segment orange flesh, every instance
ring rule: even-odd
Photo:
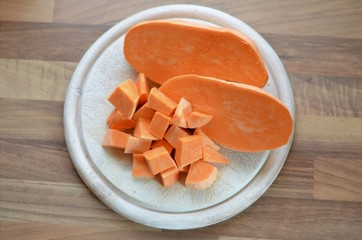
[[[191,112],[192,112],[192,107],[190,103],[186,99],[182,98],[181,98],[178,104],[176,109],[172,120],[172,124],[173,124],[180,127],[186,128],[188,127],[187,124],[189,120]]]
[[[136,86],[134,82],[132,80],[128,79],[128,80],[119,85],[113,92],[109,97],[108,99],[117,109],[125,119],[131,119],[136,109],[139,97],[138,91]]]
[[[179,140],[177,144],[175,156],[175,160],[180,169],[202,158],[203,154],[202,147],[202,136],[193,135],[192,136],[182,137]]]
[[[213,119],[202,129],[207,136],[216,142],[228,148],[246,152],[251,152],[269,150],[279,147],[287,143],[292,132],[293,120],[286,106],[276,98],[259,88],[244,84],[238,83],[233,83],[218,79],[193,75],[186,75],[173,78],[169,80],[160,87],[160,90],[177,102],[183,97],[189,100],[194,110],[212,115]]]
[[[173,148],[165,139],[161,139],[161,140],[156,141],[155,140],[151,146],[151,150],[152,149],[162,146],[165,147],[165,148],[170,155],[171,155]]]
[[[146,78],[144,74],[145,73],[140,73],[137,78],[135,83],[137,87],[139,95],[139,97],[138,106],[142,106],[143,104],[147,102],[149,91],[150,93],[150,88]]]
[[[262,59],[255,45],[248,37],[241,33],[230,29],[214,27],[204,25],[185,21],[167,20],[159,20],[157,21],[146,21],[135,25],[129,29],[125,37],[124,52],[126,60],[139,72],[144,72],[147,77],[153,81],[162,84],[172,77],[187,74],[195,74],[223,79],[231,81],[245,83],[259,87],[263,87],[268,79],[268,75]]]
[[[174,160],[172,159],[170,155],[167,151],[163,146],[160,146],[160,147],[149,150],[143,153],[143,154],[147,161],[149,168],[153,175],[155,175],[165,170],[175,166]]]
[[[114,109],[110,115],[107,120],[108,127],[111,129],[122,130],[135,128],[136,122],[134,119],[125,119],[121,113],[115,109]]]
[[[138,121],[140,117],[141,118],[152,119],[155,113],[156,112],[152,109],[148,107],[146,106],[148,105],[144,105],[141,107],[134,113],[133,118],[134,120]]]
[[[202,113],[197,111],[193,111],[190,115],[188,122],[188,128],[200,128],[204,126],[210,122],[212,120],[213,116],[208,114]]]
[[[203,161],[204,160],[199,160],[199,161],[192,163],[188,172],[185,183],[185,186],[191,189],[202,190],[207,188],[211,186],[215,181],[216,180],[218,171],[216,167]]]
[[[144,154],[133,154],[132,171],[132,176],[136,177],[153,178],[154,176],[149,169],[147,162],[143,155]]]
[[[163,186],[166,187],[173,185],[177,180],[179,176],[179,172],[177,167],[175,163],[174,162],[174,166],[168,169],[161,172],[160,171],[160,175],[162,183]]]
[[[221,150],[220,149],[220,147],[207,136],[205,134],[201,129],[202,128],[196,128],[194,132],[194,135],[198,135],[202,136],[202,141],[203,145],[207,146],[217,151]]]
[[[157,111],[151,121],[149,128],[149,133],[156,137],[158,139],[162,139],[168,128],[171,120],[171,117],[165,115]]]
[[[142,153],[150,149],[152,141],[152,140],[143,139],[132,136],[129,136],[125,149],[124,153]]]
[[[204,146],[202,147],[203,151],[203,159],[205,162],[212,163],[218,166],[227,165],[229,162],[230,161],[217,151],[206,146]]]
[[[170,115],[174,112],[177,106],[176,102],[172,100],[158,89],[156,88],[152,88],[149,95],[147,103],[147,106],[152,109],[156,111],[158,111],[164,114],[169,116]]]
[[[183,137],[190,136],[185,130],[180,128],[175,125],[172,125],[167,131],[164,136],[167,142],[175,148],[176,148],[179,138]]]
[[[149,131],[151,121],[149,119],[139,118],[139,120],[138,120],[133,133],[134,136],[142,139],[155,140],[159,139],[158,138],[152,135]]]
[[[104,138],[103,143],[102,145],[105,147],[110,147],[122,149],[126,148],[126,146],[130,136],[129,134],[116,130],[112,129],[108,129]]]

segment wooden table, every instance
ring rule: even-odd
[[[127,1],[109,0],[105,1],[67,0],[0,0],[0,239],[191,239],[220,239],[225,240],[248,239],[362,239],[362,1],[340,1],[266,1],[212,1]],[[190,231],[173,231],[154,229],[137,224],[113,212],[95,197],[83,183],[74,168],[68,154],[64,139],[63,126],[63,105],[67,86],[80,58],[95,40],[114,24],[134,13],[147,8],[172,3],[194,3],[220,9],[248,23],[269,41],[284,63],[294,90],[296,106],[296,131],[291,151],[284,167],[275,182],[261,198],[245,211],[226,221],[212,226]]]

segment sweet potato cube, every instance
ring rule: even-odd
[[[188,127],[187,124],[189,120],[190,116],[190,115],[192,112],[192,108],[191,103],[184,98],[181,98],[178,104],[172,119],[172,121],[171,123],[180,127],[186,128]]]
[[[136,123],[137,122],[133,119],[128,119],[124,118],[122,114],[116,109],[114,109],[107,119],[107,124],[110,129],[123,130],[127,129],[131,129],[135,127]]]
[[[204,126],[210,122],[212,120],[213,116],[208,114],[203,113],[196,111],[192,111],[190,115],[188,121],[188,128],[200,128]]]
[[[210,164],[209,164],[202,160],[199,160],[191,164],[190,168],[185,181],[185,186],[191,189],[202,190],[207,188],[211,186],[215,181],[216,180],[218,171],[216,167]]]
[[[166,187],[173,185],[178,179],[179,177],[179,171],[175,163],[174,162],[174,166],[161,172],[160,171],[160,175],[162,183],[163,186]]]
[[[135,84],[132,80],[128,79],[128,80],[119,85],[113,92],[109,97],[108,99],[117,109],[122,115],[123,117],[127,119],[131,119],[136,109],[139,97],[139,96],[137,88]]]
[[[178,168],[179,172],[186,173],[189,171],[190,165],[188,165],[181,168]]]
[[[154,110],[146,106],[146,104],[144,105],[137,110],[134,114],[133,119],[137,121],[140,119],[138,118],[152,119],[155,113],[156,112]]]
[[[180,169],[196,161],[201,159],[203,157],[202,146],[202,136],[193,135],[192,136],[182,137],[179,140],[177,144],[175,155],[175,160],[179,168]]]
[[[171,117],[165,115],[157,111],[153,117],[150,124],[149,129],[149,133],[150,133],[158,139],[162,139],[168,128],[171,120]]]
[[[202,138],[203,145],[207,146],[217,151],[221,150],[220,149],[220,147],[205,134],[200,128],[196,128],[194,132],[194,135],[198,135],[203,137]]]
[[[163,171],[172,167],[174,167],[175,164],[169,153],[167,151],[163,146],[160,146],[160,147],[149,150],[143,153],[144,156],[153,175],[154,174],[155,175]]]
[[[217,151],[211,148],[204,145],[203,148],[203,160],[206,162],[211,163],[215,165],[220,165],[218,166],[227,165],[229,162],[229,160]]]
[[[150,148],[152,141],[152,140],[138,138],[133,136],[129,136],[128,141],[125,148],[125,153],[142,153],[150,149]]]
[[[182,137],[190,136],[191,135],[184,130],[184,129],[177,127],[179,126],[173,125],[167,130],[167,131],[164,136],[164,137],[167,141],[169,143],[175,148],[176,148],[178,140]]]
[[[165,147],[165,148],[170,155],[171,155],[173,148],[165,139],[160,139],[162,140],[155,141],[152,143],[151,148],[152,149],[162,146]]]
[[[138,90],[139,96],[138,106],[141,106],[147,102],[148,97],[150,90],[150,88],[144,73],[139,73],[139,74],[136,80],[136,85]]]
[[[149,94],[147,105],[150,108],[156,111],[158,111],[166,115],[170,116],[175,110],[177,106],[177,103],[163,93],[158,89],[156,88],[152,88]]]
[[[154,176],[151,172],[149,168],[146,160],[143,155],[144,154],[133,154],[132,172],[132,176],[136,177],[149,178],[153,178]]]
[[[139,118],[139,120],[138,120],[133,134],[134,136],[139,138],[152,140],[156,140],[159,138],[157,138],[151,134],[149,132],[150,125],[151,121],[149,119]]]
[[[107,131],[102,144],[105,147],[109,147],[122,149],[126,148],[127,143],[129,139],[130,135],[124,132],[112,129],[107,129]]]

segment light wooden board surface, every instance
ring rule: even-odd
[[[244,212],[220,224],[190,231],[170,231],[154,229],[137,224],[115,213],[98,200],[85,186],[73,167],[64,142],[63,123],[63,101],[70,78],[81,57],[93,42],[111,26],[132,14],[146,8],[173,3],[191,3],[191,1],[89,1],[79,0],[23,1],[0,0],[0,239],[221,239],[225,240],[248,239],[360,239],[362,235],[362,38],[362,1],[296,1],[192,1],[192,3],[216,8],[232,15],[249,24],[266,38],[279,55],[289,75],[295,95],[297,124],[295,137],[290,154],[279,176],[264,196]]]

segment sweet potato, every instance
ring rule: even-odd
[[[167,131],[164,136],[167,142],[175,148],[177,147],[177,141],[178,143],[179,138],[189,136],[191,135],[185,130],[176,126],[177,125],[172,125]]]
[[[131,135],[124,132],[112,129],[108,129],[104,138],[102,145],[105,147],[110,147],[114,148],[125,149],[129,139],[130,136]]]
[[[141,107],[134,113],[133,118],[133,119],[137,121],[140,119],[138,118],[152,119],[155,113],[155,110],[154,110],[150,108],[145,104]]]
[[[188,128],[200,128],[204,126],[210,122],[212,119],[214,117],[208,114],[203,113],[196,111],[192,111],[189,117],[187,125],[188,125]]]
[[[251,152],[269,150],[279,147],[287,143],[292,132],[293,120],[286,106],[278,99],[259,88],[245,84],[229,82],[214,78],[195,75],[185,75],[171,78],[161,86],[160,90],[172,99],[177,102],[183,97],[187,99],[192,105],[193,109],[213,116],[213,119],[205,126],[202,129],[207,136],[216,142],[228,148],[246,152]]]
[[[172,151],[173,151],[173,147],[164,139],[160,139],[162,140],[155,141],[152,143],[151,148],[152,149],[162,146],[165,147],[165,148],[170,155],[171,155]]]
[[[144,154],[133,154],[132,171],[132,176],[136,177],[149,178],[153,178],[154,176],[151,172],[149,168],[146,160],[143,155]]]
[[[125,149],[124,153],[142,153],[150,149],[152,141],[152,140],[138,138],[133,136],[129,136]]]
[[[217,151],[221,150],[220,149],[220,147],[207,136],[201,129],[202,128],[196,128],[194,132],[194,135],[200,135],[202,137],[202,141],[203,145],[207,146]]]
[[[138,120],[135,128],[133,134],[136,137],[143,139],[154,140],[158,140],[158,138],[152,135],[149,131],[151,121],[149,119],[139,118],[139,120]]]
[[[170,115],[174,112],[177,106],[177,103],[172,100],[158,89],[156,88],[152,88],[149,95],[147,103],[147,107],[148,107],[156,111],[158,111],[164,114],[169,116]]]
[[[167,151],[163,146],[160,146],[160,147],[149,150],[143,153],[144,156],[153,175],[155,175],[163,171],[173,167],[175,166],[175,162]]]
[[[179,168],[180,169],[202,158],[203,154],[202,141],[202,136],[193,135],[191,136],[183,137],[179,138],[179,139],[177,143],[175,155],[175,160]]]
[[[128,119],[124,118],[122,114],[116,109],[114,109],[111,113],[107,119],[107,124],[110,129],[123,130],[127,129],[131,129],[135,127],[136,123],[137,122],[133,119]]]
[[[157,111],[151,121],[149,128],[149,133],[156,137],[158,139],[162,139],[168,128],[171,120],[171,117],[165,115]]]
[[[214,27],[204,25],[185,21],[169,20],[155,20],[142,22],[131,27],[126,34],[124,45],[124,54],[127,61],[135,69],[140,72],[144,72],[149,79],[160,84],[162,84],[172,77],[188,74],[195,74],[223,79],[231,81],[245,83],[259,87],[263,87],[268,79],[268,75],[262,59],[254,43],[246,36],[240,32],[230,29]]]
[[[188,172],[185,183],[185,186],[192,189],[201,190],[205,189],[211,186],[215,181],[216,180],[218,171],[216,167],[203,161],[204,160],[199,160],[196,162],[192,163]]]
[[[204,146],[202,147],[203,155],[203,160],[206,162],[211,163],[217,166],[221,166],[226,165],[229,163],[229,160],[217,151],[213,149],[206,146]]]
[[[187,128],[187,127],[191,112],[192,112],[192,107],[190,103],[186,99],[182,98],[181,98],[177,106],[171,122],[171,124],[178,126],[178,127]]]
[[[145,73],[139,73],[139,74],[137,78],[135,83],[137,87],[139,95],[138,106],[142,106],[143,104],[147,102],[149,91],[150,93],[150,88],[146,78],[144,74]]]

